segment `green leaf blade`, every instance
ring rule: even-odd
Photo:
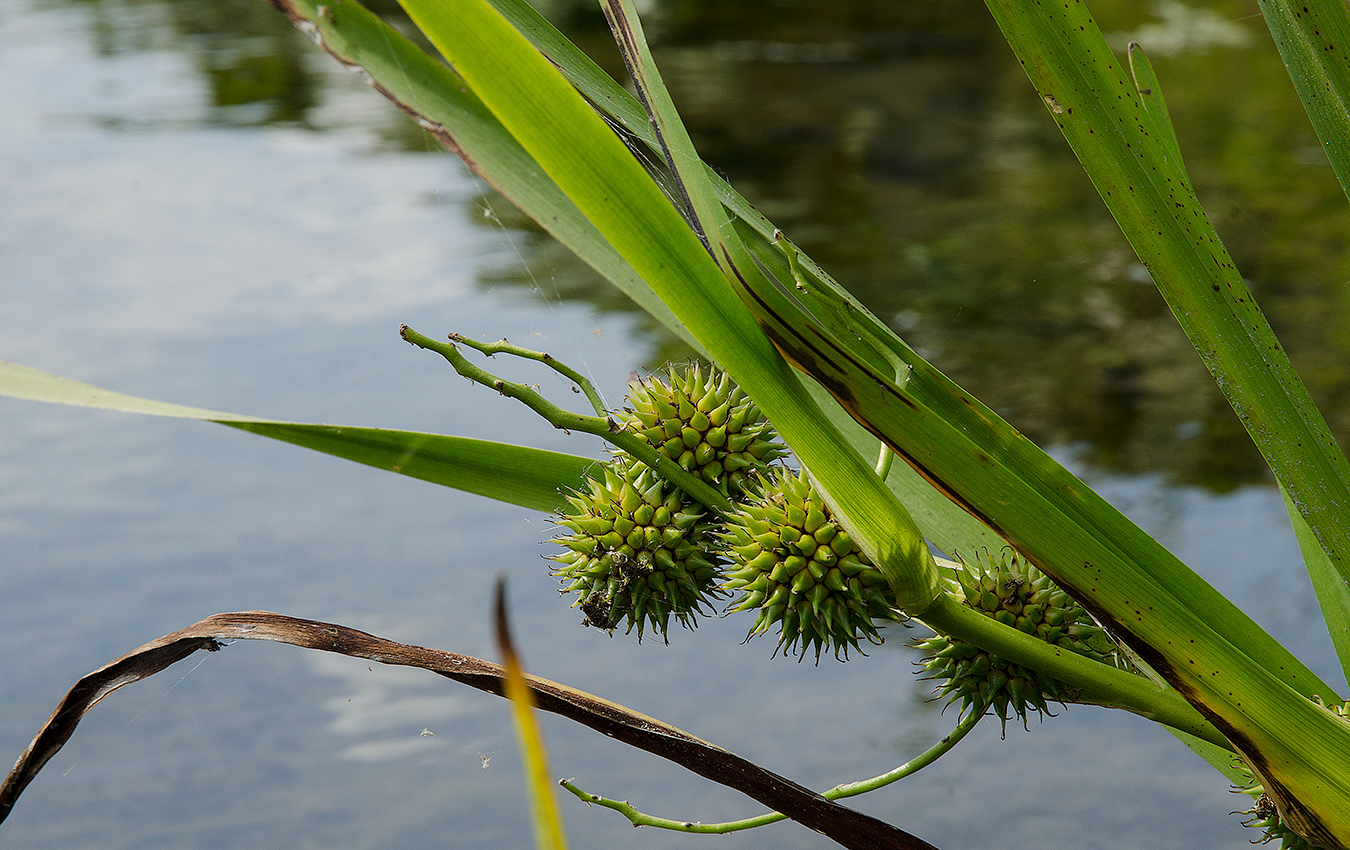
[[[1307,565],[1313,588],[1324,616],[1331,641],[1341,663],[1343,675],[1350,681],[1350,588],[1339,576],[1306,521],[1282,489],[1285,503],[1298,544]]]
[[[1126,79],[1082,2],[1028,6],[1002,0],[988,0],[988,5],[1055,120],[1192,343],[1275,474],[1301,512],[1343,581],[1350,582],[1350,526],[1343,505],[1350,505],[1350,466],[1205,214],[1186,176],[1154,76],[1141,55],[1134,65],[1138,87]]]
[[[566,505],[561,489],[580,487],[593,459],[534,448],[454,436],[394,430],[280,421],[167,403],[119,393],[21,365],[0,360],[0,396],[154,416],[211,421],[394,472],[536,510],[552,512]]]
[[[221,422],[228,426],[400,474],[542,512],[555,512],[567,504],[561,491],[582,486],[586,471],[596,462],[588,458],[517,445],[447,435],[371,428],[292,423],[232,421]]]
[[[325,3],[312,0],[277,0],[294,23],[344,66],[363,71],[375,87],[464,160],[472,170],[641,307],[691,344],[696,344],[688,331],[531,157],[456,74],[354,0]],[[515,10],[543,41],[556,45],[559,35],[532,11]]]
[[[1259,5],[1296,89],[1343,190],[1350,196],[1350,12],[1342,0],[1260,0]]]

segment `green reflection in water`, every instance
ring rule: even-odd
[[[1122,472],[1163,472],[1172,480],[1220,491],[1267,479],[1263,464],[1103,207],[981,5],[873,0],[746,2],[668,0],[655,5],[648,28],[670,85],[702,151],[744,194],[942,369],[1043,445],[1075,445],[1095,467]],[[1350,436],[1350,213],[1254,6],[1238,2],[1140,4],[1116,0],[1092,4],[1105,31],[1142,40],[1157,68],[1200,196],[1342,442]],[[215,122],[331,127],[335,119],[323,109],[342,79],[284,19],[258,0],[97,1],[100,41],[106,51],[164,48],[188,52],[209,87]],[[515,263],[484,275],[485,288],[549,279],[548,296],[584,300],[604,309],[631,309],[623,297],[498,200],[492,204],[504,226],[518,231],[527,272]],[[614,73],[618,68],[602,18],[591,2],[544,3],[546,12]],[[388,148],[427,152],[435,147],[393,108],[357,117]],[[651,323],[652,365],[687,353]],[[463,214],[482,222],[482,205],[474,203]]]

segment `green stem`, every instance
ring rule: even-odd
[[[707,824],[662,818],[641,812],[626,801],[617,801],[584,791],[569,780],[561,780],[560,785],[585,802],[612,809],[621,813],[635,826],[646,826],[689,833],[722,834],[755,828],[784,820],[787,816],[776,811],[741,820]],[[826,799],[836,800],[859,795],[884,787],[913,774],[934,762],[961,741],[987,713],[987,706],[974,706],[979,709],[968,712],[951,732],[923,753],[890,771],[870,779],[838,785],[820,794]]]
[[[1231,751],[1233,745],[1192,706],[1174,690],[1143,677],[1044,642],[968,607],[951,594],[944,594],[917,618],[936,631],[956,639],[968,642],[1015,663],[1053,677],[1081,689],[1077,702],[1120,708],[1195,736]]]
[[[598,416],[607,417],[608,412],[591,382],[573,369],[545,352],[538,352],[510,343],[504,338],[494,343],[482,343],[468,338],[458,333],[451,333],[448,338],[453,342],[467,345],[490,357],[498,353],[503,353],[544,364],[573,381],[587,397]]]
[[[700,479],[687,472],[675,462],[660,454],[638,435],[626,430],[601,408],[602,416],[591,416],[573,412],[552,403],[530,386],[505,380],[469,362],[454,345],[430,338],[405,325],[400,328],[400,336],[410,343],[443,356],[461,376],[523,403],[555,427],[567,432],[578,431],[602,437],[650,467],[704,506],[725,514],[732,508],[729,499]],[[450,337],[477,349],[490,354],[499,352],[512,354],[543,362],[568,377],[576,375],[548,355],[529,351],[507,343],[482,344],[470,343],[458,334]]]

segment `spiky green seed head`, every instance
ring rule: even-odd
[[[639,434],[661,454],[734,499],[740,495],[753,474],[766,469],[770,463],[786,455],[786,448],[756,405],[734,383],[725,372],[695,363],[686,367],[668,366],[665,382],[653,376],[629,383],[629,407],[619,414],[621,424]]]
[[[1051,644],[1105,663],[1124,665],[1110,639],[1076,602],[1036,568],[1007,549],[997,565],[986,557],[964,563],[958,576],[967,606]],[[965,642],[938,635],[915,643],[927,656],[922,663],[923,670],[939,683],[935,690],[936,697],[947,697],[948,703],[960,700],[962,714],[974,705],[985,705],[997,714],[1004,726],[1013,715],[1026,723],[1028,710],[1048,714],[1048,702],[1067,703],[1075,698],[1075,689],[1063,682],[1028,669]]]
[[[776,625],[780,632],[778,648],[803,656],[813,648],[818,662],[823,650],[845,658],[850,647],[861,652],[859,640],[879,645],[882,641],[873,619],[893,619],[893,599],[888,583],[835,520],[804,474],[778,468],[757,476],[749,494],[726,519],[723,541],[730,565],[725,590],[741,593],[729,606],[729,611],[759,611],[748,637],[767,632]]]
[[[702,508],[641,463],[625,456],[600,465],[588,480],[586,490],[569,495],[569,507],[555,520],[565,531],[556,540],[565,550],[552,558],[560,564],[553,572],[564,581],[563,593],[576,593],[575,605],[586,615],[583,622],[609,631],[624,625],[626,634],[636,628],[640,639],[648,628],[664,637],[672,616],[685,627],[693,627],[697,613],[707,613],[720,570],[708,553],[715,542]]]

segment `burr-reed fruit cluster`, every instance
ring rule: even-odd
[[[689,628],[720,599],[731,595],[726,611],[755,613],[749,637],[775,631],[784,654],[847,657],[849,651],[883,641],[877,623],[900,619],[888,581],[835,518],[804,470],[794,472],[781,464],[788,451],[754,403],[724,373],[697,365],[629,383],[628,407],[614,414],[617,428],[632,434],[695,481],[710,485],[724,500],[709,506],[696,501],[681,486],[621,449],[593,469],[584,487],[568,496],[568,508],[557,518],[562,549],[554,569],[590,627],[665,636],[672,620]],[[1101,660],[1114,661],[1115,647],[1088,615],[1049,579],[1010,552],[996,564],[977,559],[958,573],[965,604],[1054,645]],[[979,703],[1006,719],[1074,698],[1070,686],[1015,665],[972,645],[937,635],[920,644],[929,654],[925,670],[938,681],[938,693],[967,707]]]

